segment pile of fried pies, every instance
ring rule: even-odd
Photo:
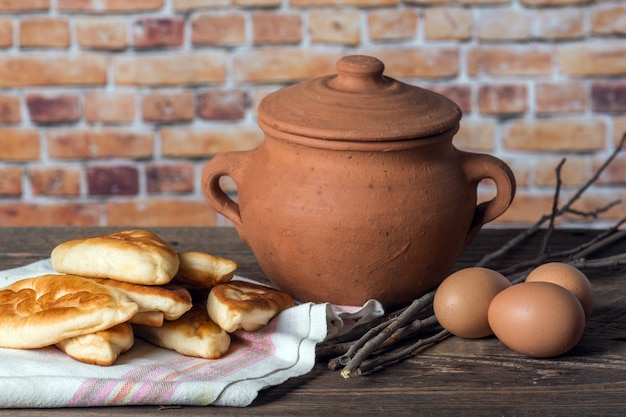
[[[52,266],[57,273],[22,279],[0,289],[0,348],[30,349],[55,346],[77,361],[104,366],[112,366],[121,354],[131,349],[137,336],[155,345],[188,356],[217,359],[228,353],[231,343],[231,334],[239,329],[251,332],[258,331],[280,312],[294,305],[294,300],[286,293],[257,284],[232,279],[237,268],[235,261],[203,252],[177,252],[166,242],[149,230],[126,230],[103,235],[76,239],[60,243],[51,253]]]

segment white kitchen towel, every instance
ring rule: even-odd
[[[283,312],[262,329],[256,332],[237,331],[233,336],[230,352],[221,359],[211,360],[188,357],[169,350],[156,347],[138,338],[131,350],[121,355],[113,366],[105,367],[87,364],[73,360],[55,347],[26,350],[0,348],[0,408],[39,408],[126,405],[197,405],[248,406],[257,396],[259,391],[310,371],[315,364],[315,345],[326,339],[348,331],[356,325],[367,322],[383,314],[382,306],[377,301],[371,300],[359,307],[307,303],[299,304]],[[54,272],[48,258],[25,266],[0,272],[0,288],[17,280]]]

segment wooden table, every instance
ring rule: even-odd
[[[202,407],[161,408],[154,406],[121,408],[0,410],[0,415],[14,416],[97,415],[136,416],[152,414],[181,416],[232,415],[276,416],[281,415],[409,415],[534,416],[543,415],[562,416],[583,415],[626,416],[626,268],[587,270],[596,292],[596,307],[580,343],[565,356],[553,359],[531,359],[510,351],[495,339],[467,340],[451,337],[409,360],[368,376],[343,379],[338,372],[328,371],[325,362],[319,362],[310,373],[262,391],[252,405],[246,408]],[[5,269],[23,265],[49,256],[51,249],[64,240],[107,232],[114,229],[92,228],[0,228],[0,268]],[[232,258],[240,264],[239,274],[261,280],[265,279],[250,251],[239,240],[232,228],[165,228],[153,230],[179,250],[201,250]],[[460,257],[458,267],[471,266],[485,254],[495,250],[520,231],[513,230],[485,229]],[[550,244],[551,250],[567,248],[586,241],[597,231],[556,230]],[[541,236],[536,236],[494,265],[499,267],[534,257]],[[626,240],[612,245],[611,252],[626,252]]]

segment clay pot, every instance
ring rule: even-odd
[[[327,302],[346,305],[360,305],[369,299],[378,299],[387,309],[403,306],[437,286],[449,273],[460,253],[486,223],[501,215],[509,206],[515,194],[515,179],[509,167],[499,159],[488,155],[458,151],[451,142],[459,127],[461,111],[453,102],[438,94],[400,82],[383,74],[384,64],[371,56],[348,56],[337,61],[338,74],[314,79],[279,90],[263,99],[258,108],[258,122],[265,135],[264,142],[254,150],[219,154],[206,164],[202,178],[203,192],[212,206],[232,221],[241,239],[250,247],[264,272],[275,285],[300,301]],[[477,204],[477,186],[482,179],[492,179],[498,193],[492,200]],[[218,181],[225,176],[232,177],[238,186],[238,202],[226,196]]]

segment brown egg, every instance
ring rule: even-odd
[[[465,338],[479,338],[488,336],[493,333],[489,325],[487,315],[489,305],[494,297],[502,290],[511,286],[510,281],[500,273],[486,268],[472,267],[457,271],[446,278],[437,289],[433,302],[434,313],[442,327],[454,335]]]
[[[491,302],[488,313],[488,321],[496,337],[505,345],[515,351],[529,356],[542,358],[558,356],[568,351],[576,345],[582,337],[585,325],[585,313],[580,303],[573,294],[561,286],[547,282],[526,282],[509,287],[499,293]]]
[[[586,319],[590,316],[593,308],[594,300],[594,295],[592,286],[586,275],[576,268],[566,263],[554,262],[550,262],[539,266],[532,270],[525,280],[527,282],[551,282],[561,286],[573,293],[580,302],[585,312]]]

